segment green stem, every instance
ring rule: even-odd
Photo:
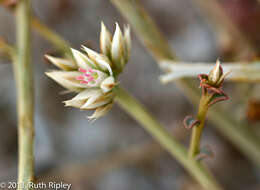
[[[188,158],[188,154],[185,148],[176,141],[169,133],[166,129],[161,126],[161,124],[156,121],[144,107],[144,106],[133,97],[128,94],[125,90],[117,86],[115,89],[117,95],[116,98],[116,102],[128,113],[146,129],[165,149],[174,157],[191,173],[194,178],[198,180],[201,185],[206,189],[214,190],[218,190],[222,189],[217,183],[213,177],[202,164],[192,159]]]
[[[215,180],[202,165],[197,162],[188,159],[186,150],[173,139],[166,130],[164,130],[157,121],[153,119],[137,101],[121,89],[117,89],[119,95],[117,98],[118,103],[124,108],[125,103],[129,104],[132,108],[135,107],[134,111],[131,115],[138,118],[137,120],[147,128],[155,137],[159,138],[161,143],[173,156],[177,156],[178,159],[191,173],[205,188],[209,188],[213,190],[221,190],[220,186],[217,184]],[[55,33],[48,29],[46,26],[34,19],[33,24],[34,28],[44,37],[58,47],[66,51],[69,47],[68,45],[69,43],[62,39]],[[138,113],[133,113],[136,111]]]
[[[215,123],[215,127],[226,136],[230,139],[232,143],[259,166],[260,166],[260,144],[259,140],[256,135],[250,132],[250,131],[234,121],[234,119],[228,117],[228,114],[222,109],[217,106],[209,112],[209,117],[212,122]],[[150,32],[150,27],[149,22],[142,17],[142,15],[146,15],[147,19],[149,16],[141,6],[140,4],[138,9],[133,8],[137,2],[133,0],[131,6],[129,4],[123,8],[120,6],[124,3],[129,3],[129,0],[111,0],[121,11],[125,15],[136,31],[140,36],[141,41],[144,38],[141,38],[147,34],[144,31]],[[157,31],[155,36],[146,36],[144,43],[147,47],[152,53],[157,60],[168,59],[172,59],[174,56],[169,52],[170,48],[169,48],[167,43],[164,39],[157,37],[162,34]],[[189,80],[180,80],[177,84],[180,89],[184,92],[191,101],[195,104],[199,101],[200,95],[198,89],[194,87],[194,82]],[[139,20],[140,24],[137,26],[135,22],[131,22],[132,16],[137,17],[134,19]],[[48,34],[43,36],[55,45],[58,45],[48,37]],[[153,30],[157,30],[156,26],[153,22]],[[159,43],[164,48],[156,48]],[[142,29],[142,25],[147,27],[146,31]],[[128,9],[128,5],[132,8]],[[42,35],[44,33],[38,32]],[[131,10],[133,13],[129,13]],[[50,32],[54,33],[49,29]],[[58,36],[53,35],[57,38]],[[127,15],[128,12],[130,16]],[[148,47],[152,46],[152,48]]]
[[[200,122],[198,126],[194,126],[192,130],[191,140],[189,150],[189,156],[190,158],[194,158],[200,151],[200,145],[202,132],[205,124],[206,116],[208,109],[208,105],[209,99],[212,97],[206,91],[204,95],[203,94],[200,101],[198,113],[197,118]]]
[[[171,49],[166,41],[162,36],[156,25],[152,20],[149,15],[139,2],[138,0],[111,0],[111,1],[132,26],[141,41],[144,45],[150,52],[157,61],[159,62],[165,59],[171,60],[175,56],[171,54]],[[256,134],[253,133],[239,123],[236,122],[233,118],[229,117],[230,113],[229,113],[217,105],[208,112],[209,120],[215,124],[214,126],[236,146],[247,157],[260,167],[260,141]],[[177,87],[181,89],[190,101],[196,106],[200,98],[200,93],[194,82],[195,81],[182,79],[177,81],[176,82]]]
[[[191,173],[205,188],[209,188],[213,190],[221,190],[220,186],[215,182],[215,180],[202,165],[197,162],[188,159],[186,150],[173,139],[166,130],[164,130],[157,121],[153,119],[137,101],[121,89],[116,88],[119,94],[117,98],[118,103],[127,110],[128,104],[135,111],[131,112],[128,108],[128,112],[138,120],[142,124],[158,139],[160,139],[160,143],[174,156],[177,156],[177,158]],[[46,27],[40,27],[34,24],[34,28],[44,37],[55,45],[61,49],[65,50],[70,47],[68,45],[69,43],[64,40],[60,40],[60,37]],[[44,26],[42,23],[40,26]]]
[[[19,164],[18,173],[18,184],[23,184],[25,188],[21,187],[17,189],[28,189],[27,186],[29,182],[33,181],[34,175],[34,153],[33,149],[34,145],[34,101],[33,78],[33,70],[31,62],[31,30],[30,26],[31,6],[31,0],[20,0],[16,8],[16,17],[17,27],[16,31],[17,39],[17,55],[15,59],[14,66],[15,75],[16,79],[17,92],[18,112],[18,141],[19,155],[18,166]]]

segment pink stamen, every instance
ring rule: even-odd
[[[94,78],[90,78],[89,77],[88,82],[90,82],[94,80]]]
[[[88,84],[88,82],[86,81],[80,81],[81,84]]]
[[[80,80],[84,80],[84,76],[80,75],[82,76],[79,76],[75,79]]]
[[[76,76],[76,80],[79,80],[81,84],[88,84],[90,82],[95,81],[95,79],[93,75],[97,73],[92,69],[88,69],[86,70],[84,69],[80,68],[79,69],[78,68],[79,72],[85,73],[84,74],[77,77]]]
[[[87,70],[80,68],[79,67],[79,71],[85,73],[87,72]]]

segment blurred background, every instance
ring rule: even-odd
[[[48,51],[55,50],[52,46],[34,32],[33,39],[33,60],[35,73],[36,107],[35,126],[36,124],[35,164],[37,181],[60,181],[72,184],[72,189],[81,190],[170,190],[174,189],[187,190],[202,189],[189,176],[184,169],[145,132],[143,128],[117,106],[106,116],[90,124],[86,118],[90,113],[71,108],[64,107],[62,101],[67,100],[73,96],[59,94],[64,90],[43,73],[55,67],[43,61],[43,55]],[[232,25],[216,15],[211,7],[204,7],[196,0],[141,0],[142,5],[147,9],[168,39],[171,46],[180,59],[187,61],[207,61],[214,62],[219,56],[223,61],[244,60],[251,60],[257,57],[260,47],[260,3],[254,0],[222,0],[216,1],[228,18]],[[188,144],[190,132],[184,129],[181,122],[187,114],[195,114],[197,108],[191,105],[182,93],[175,87],[174,83],[163,85],[159,82],[158,77],[162,73],[150,55],[141,44],[132,31],[133,45],[131,58],[119,82],[137,98],[183,143]],[[115,22],[119,22],[121,26],[126,22],[108,0],[33,0],[34,14],[47,25],[58,33],[71,43],[74,48],[80,48],[80,44],[86,44],[98,51],[99,41],[100,24],[102,20],[110,30],[114,32]],[[204,132],[202,145],[211,145],[215,156],[204,161],[224,186],[229,190],[260,190],[260,171],[208,123]],[[9,61],[1,58],[0,66],[0,181],[15,181],[17,174],[17,135],[16,102],[14,81],[12,67]],[[232,109],[232,115],[248,123],[254,132],[259,134],[259,122],[260,104],[256,93],[251,93],[251,98],[242,101],[238,97],[243,96],[233,83],[227,83],[224,87],[235,104],[226,109]],[[15,28],[14,19],[11,11],[2,7],[0,11],[0,36],[11,43],[15,43]],[[241,50],[246,44],[239,38],[241,34],[255,51],[247,51]],[[236,34],[237,29],[239,33],[238,38],[234,38]],[[235,26],[235,33],[231,28]],[[254,114],[249,115],[253,109]]]

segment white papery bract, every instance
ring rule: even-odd
[[[124,36],[118,24],[117,22],[116,25],[116,29],[114,34],[112,38],[111,35],[102,22],[100,37],[100,44],[101,52],[105,55],[110,58],[114,65],[116,72],[122,72],[122,71],[130,56],[131,46],[130,27],[128,26],[124,26]]]
[[[45,58],[56,66],[61,69],[48,72],[45,74],[65,88],[72,92],[76,92],[78,94],[73,98],[64,102],[65,106],[69,106],[82,109],[83,110],[95,110],[95,112],[87,118],[94,120],[106,114],[112,107],[115,94],[113,90],[117,83],[116,80],[119,74],[123,71],[124,67],[128,60],[130,55],[131,45],[130,30],[129,26],[125,26],[124,35],[122,33],[118,24],[116,22],[116,27],[115,34],[112,36],[103,23],[101,23],[100,46],[101,54],[84,46],[82,46],[83,53],[75,49],[70,49],[74,58],[68,59],[54,57],[50,55],[45,55]]]

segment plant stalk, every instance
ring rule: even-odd
[[[17,4],[16,11],[16,18],[17,26],[16,24],[17,55],[15,59],[14,66],[14,70],[16,81],[17,93],[18,115],[18,146],[19,150],[18,171],[18,185],[21,186],[17,188],[18,190],[23,189],[27,189],[29,182],[33,181],[34,175],[34,113],[34,99],[33,76],[33,70],[31,62],[31,29],[30,25],[31,9],[31,0],[22,0]]]
[[[158,139],[160,139],[160,143],[174,156],[177,156],[177,158],[191,173],[206,189],[209,188],[213,190],[219,190],[221,189],[215,180],[207,170],[199,163],[194,161],[187,158],[187,152],[184,147],[183,147],[175,141],[163,127],[161,127],[159,123],[149,115],[147,111],[143,108],[141,104],[137,102],[134,98],[128,95],[123,89],[117,88],[118,96],[116,100],[124,109],[128,110],[128,113],[129,113],[142,124],[146,127],[147,130],[151,133]],[[45,25],[41,23],[35,18],[33,20],[33,26],[41,35],[60,49],[66,52],[67,49],[69,49],[69,43],[61,38],[54,32],[48,29]],[[130,107],[131,109],[127,109]]]
[[[128,94],[125,90],[117,86],[115,89],[117,95],[116,98],[116,102],[130,115],[144,127],[159,143],[165,149],[185,167],[191,174],[205,189],[218,190],[223,189],[217,183],[214,178],[207,170],[203,165],[193,159],[189,159],[186,149],[173,138],[166,129],[162,127],[160,123],[156,121],[144,107],[144,106],[133,97]]]
[[[127,94],[123,89],[117,88],[116,92],[117,91],[119,95],[116,99],[119,104],[125,109],[137,120],[144,125],[146,129],[156,137],[156,139],[160,139],[160,143],[174,156],[177,156],[177,158],[191,173],[206,189],[219,190],[221,189],[215,180],[207,170],[199,163],[193,160],[189,160],[185,148],[178,144],[169,134],[165,129],[160,126],[160,124],[147,113],[140,103],[139,103],[132,97]],[[69,43],[62,39],[54,32],[49,29],[41,23],[38,26],[37,19],[34,19],[35,23],[37,23],[32,25],[43,37],[54,44],[55,46],[64,51],[69,47],[68,45]],[[130,107],[133,109],[128,109]]]
[[[110,0],[114,5],[127,20],[131,25],[134,30],[141,41],[147,49],[155,59],[159,63],[164,60],[172,60],[177,58],[171,53],[171,49],[166,40],[164,40],[163,36],[158,28],[149,15],[139,2],[138,0]],[[253,133],[229,116],[229,113],[220,107],[221,106],[216,105],[213,109],[209,110],[208,116],[210,121],[215,124],[214,126],[218,130],[225,136],[247,157],[251,160],[260,168],[260,141],[256,134]],[[197,105],[197,103],[200,99],[200,94],[199,90],[193,80],[182,79],[175,82],[176,86],[181,89],[188,99],[195,105]]]
[[[197,118],[200,122],[199,125],[195,126],[192,128],[192,132],[190,144],[189,151],[189,157],[191,158],[195,158],[198,153],[199,155],[200,149],[200,145],[202,132],[204,127],[207,113],[209,105],[208,107],[209,98],[210,99],[212,95],[211,95],[208,93],[206,91],[204,95],[202,95],[199,106],[198,115],[197,113]]]

